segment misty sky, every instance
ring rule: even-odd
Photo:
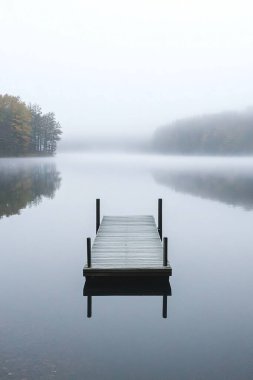
[[[237,1],[229,0],[166,0],[74,0],[68,1],[60,0],[0,0],[0,88],[0,92],[19,96],[27,102],[39,103],[45,112],[54,111],[63,128],[65,137],[79,135],[94,134],[146,132],[151,133],[156,127],[185,116],[227,110],[240,110],[253,104],[253,2],[244,0]]]

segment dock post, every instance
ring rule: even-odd
[[[91,266],[91,238],[87,238],[87,267],[90,268]]]
[[[96,233],[97,233],[100,226],[100,199],[96,199]]]
[[[165,237],[163,239],[163,266],[167,266],[168,264],[168,239],[169,238]]]
[[[163,311],[162,315],[163,313],[163,318],[167,318],[167,297],[165,294],[163,297]]]
[[[91,318],[92,316],[92,296],[87,296],[87,318]]]
[[[158,232],[160,236],[161,241],[162,239],[162,199],[158,199]]]

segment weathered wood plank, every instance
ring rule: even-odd
[[[172,272],[170,265],[163,266],[163,249],[162,245],[153,216],[145,215],[139,215],[135,216],[104,216],[100,225],[93,245],[91,251],[91,267],[85,266],[83,272],[85,276],[117,276],[122,275],[147,276],[155,276],[159,275],[170,276]]]

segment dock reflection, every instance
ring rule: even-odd
[[[170,283],[168,277],[160,278],[151,277],[139,278],[130,277],[122,278],[117,277],[113,278],[99,277],[87,277],[83,290],[83,296],[87,296],[87,317],[90,318],[92,317],[92,297],[97,296],[162,296],[162,317],[167,319],[167,297],[172,295]]]

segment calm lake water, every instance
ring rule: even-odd
[[[183,158],[137,156],[60,154],[56,159],[0,159],[0,233],[1,243],[0,266],[0,379],[36,380],[41,379],[81,380],[112,379],[188,380],[229,379],[253,379],[253,228],[253,159]],[[172,294],[168,299],[168,319],[162,319],[162,296],[129,296],[93,297],[93,315],[89,320],[86,316],[86,299],[83,295],[84,280],[82,270],[86,257],[86,236],[95,237],[95,200],[101,197],[101,215],[157,214],[157,198],[162,197],[164,201],[164,236],[168,236],[169,258],[174,273],[170,281]]]

